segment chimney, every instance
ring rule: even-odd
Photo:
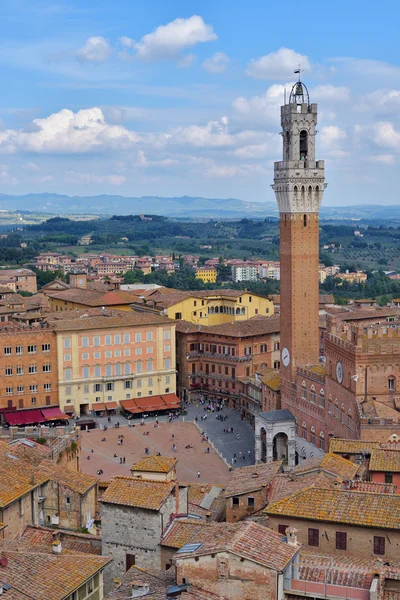
[[[52,547],[53,553],[57,554],[61,554],[62,550],[62,545],[60,540],[56,540],[52,542]]]
[[[287,544],[295,548],[297,548],[299,545],[297,541],[297,537],[298,529],[292,527],[288,527],[285,532],[287,537]]]
[[[131,598],[139,598],[148,595],[150,592],[150,588],[149,584],[139,581],[136,581],[132,582],[132,591]]]

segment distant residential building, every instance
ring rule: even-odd
[[[367,279],[367,274],[362,272],[363,271],[351,272],[347,271],[344,273],[337,272],[335,276],[337,278],[350,283],[365,283]]]
[[[258,278],[258,267],[250,263],[242,263],[238,264],[232,265],[232,279],[234,282],[251,281],[256,281]]]
[[[278,262],[268,262],[270,263],[265,263],[260,266],[260,269],[259,273],[261,278],[266,278],[275,280],[279,281],[280,279],[280,263]]]
[[[35,293],[37,292],[37,286],[36,273],[35,273],[29,269],[23,268],[18,269],[0,269],[0,285],[5,285],[15,292],[26,291],[26,292]]]
[[[200,267],[196,269],[196,278],[201,279],[203,282],[208,283],[215,283],[217,279],[217,270],[214,268],[202,267]]]

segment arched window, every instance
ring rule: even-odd
[[[305,381],[303,381],[302,384],[302,398],[306,400],[307,400],[307,390]]]
[[[296,186],[295,185],[293,189],[294,197],[294,201],[297,201],[298,195],[298,187]]]
[[[395,378],[391,376],[391,377],[388,378],[388,390],[391,391],[395,391],[396,389],[396,382]]]
[[[238,308],[240,307],[236,308],[236,314],[239,315],[240,313],[240,308]]]
[[[311,427],[310,432],[310,442],[315,445],[315,429],[312,425]]]
[[[319,201],[319,186],[317,185],[315,189],[315,198],[318,203]]]
[[[325,445],[324,434],[322,430],[320,433],[320,446],[321,450],[325,451]]]
[[[308,150],[308,135],[307,131],[303,130],[300,133],[300,160],[307,160]]]
[[[305,213],[303,216],[303,226],[306,227],[307,225],[307,216]]]
[[[305,422],[303,422],[302,425],[302,435],[303,439],[306,439],[307,441],[307,426]]]
[[[303,203],[305,200],[305,188],[303,185],[301,188],[301,199]]]
[[[308,188],[308,203],[311,204],[312,198],[312,188],[310,185]]]
[[[241,314],[243,314],[244,316],[245,312],[245,307],[242,307],[241,310]]]
[[[316,402],[316,397],[315,388],[313,384],[311,387],[311,402],[315,404]]]

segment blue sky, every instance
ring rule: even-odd
[[[289,90],[299,61],[306,72],[302,76],[319,108],[318,158],[325,159],[328,188],[323,201],[331,206],[366,203],[398,204],[397,177],[400,149],[400,60],[397,29],[400,11],[397,1],[379,5],[368,0],[302,3],[289,0],[279,3],[266,0],[204,0],[200,2],[169,0],[72,0],[2,0],[0,7],[0,66],[2,77],[0,103],[0,193],[52,192],[87,195],[105,194],[178,196],[235,197],[250,201],[275,201],[270,186],[273,176],[273,161],[280,159],[279,110],[285,88]]]

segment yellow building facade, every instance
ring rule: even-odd
[[[217,280],[217,270],[214,268],[205,268],[201,267],[203,268],[198,268],[196,271],[196,278],[200,279],[205,283],[215,283]]]
[[[79,415],[86,415],[93,411],[119,408],[121,400],[140,398],[165,394],[176,394],[175,343],[175,324],[165,317],[152,314],[132,313],[121,316],[101,316],[63,320],[52,324],[56,332],[59,378],[59,404],[62,411]]]
[[[270,316],[274,315],[274,309],[273,302],[269,299],[265,297],[246,292],[231,290],[223,291],[219,290],[214,292],[193,292],[189,295],[175,302],[173,298],[166,298],[166,305],[165,312],[170,319],[182,319],[196,324],[207,325],[215,325],[242,320],[246,320],[257,315]]]

